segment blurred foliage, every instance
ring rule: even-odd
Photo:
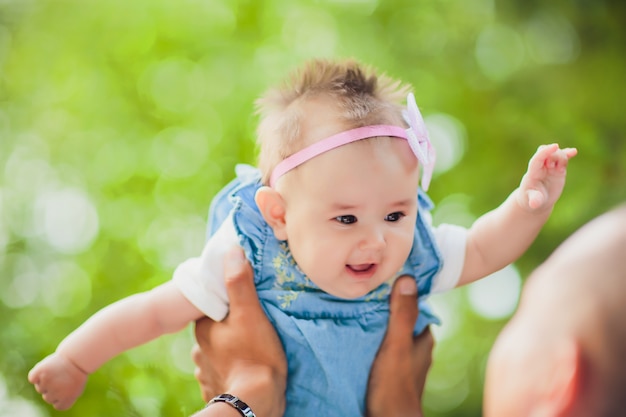
[[[85,393],[70,412],[58,413],[43,403],[25,379],[31,366],[53,350],[64,336],[99,308],[126,295],[152,287],[168,279],[176,263],[198,252],[204,240],[204,217],[212,195],[232,177],[235,162],[255,163],[253,99],[308,57],[355,57],[412,84],[426,121],[439,135],[441,161],[452,158],[449,169],[438,171],[430,192],[439,207],[454,207],[453,214],[440,219],[470,219],[498,205],[518,183],[536,146],[556,141],[580,149],[570,166],[566,190],[537,241],[516,265],[524,277],[568,235],[593,216],[626,199],[626,118],[623,113],[626,90],[626,3],[615,0],[498,1],[494,0],[398,1],[366,0],[150,0],[91,2],[76,0],[3,0],[0,5],[0,325],[0,416],[148,416],[185,416],[202,406],[189,355],[191,332],[169,336],[116,358],[92,376]],[[447,293],[444,303],[450,311],[441,330],[455,329],[439,342],[425,400],[428,416],[479,416],[486,354],[506,318],[486,319],[470,308],[466,288]]]

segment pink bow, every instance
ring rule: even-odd
[[[423,190],[427,191],[431,180],[435,164],[436,155],[435,150],[430,141],[426,127],[420,112],[416,104],[415,98],[413,93],[409,93],[407,97],[407,108],[403,112],[403,116],[409,127],[406,131],[407,133],[407,140],[410,147],[416,156],[422,168],[422,172],[421,185]]]

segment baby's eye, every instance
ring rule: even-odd
[[[393,222],[397,222],[398,221],[405,216],[405,214],[401,212],[395,212],[389,214],[385,217],[385,221]]]
[[[350,224],[358,222],[356,216],[352,215],[343,215],[335,217],[335,220],[342,224]]]

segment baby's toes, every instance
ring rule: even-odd
[[[42,395],[47,393],[46,387],[43,384],[37,383],[35,384],[34,385],[35,389],[39,394],[43,394]]]
[[[64,400],[58,400],[54,403],[53,404],[54,408],[58,410],[65,410],[69,409],[72,405],[73,403],[72,401]]]
[[[50,392],[42,392],[42,398],[48,403],[53,405],[58,401],[57,397]]]

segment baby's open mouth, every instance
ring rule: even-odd
[[[376,264],[359,264],[357,265],[346,265],[348,269],[349,269],[354,272],[359,273],[365,273],[369,272],[373,269],[375,268]]]

